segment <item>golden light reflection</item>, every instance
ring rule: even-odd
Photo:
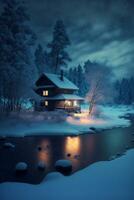
[[[67,137],[66,144],[66,152],[73,154],[79,153],[80,151],[80,138],[78,137]]]
[[[42,142],[38,145],[42,148],[41,149],[40,151],[38,151],[37,157],[39,163],[40,161],[45,162],[46,165],[49,166],[51,161],[51,156],[50,158],[51,152],[51,148],[50,141],[45,139],[46,140],[40,141]]]
[[[72,161],[73,165],[74,170],[75,169],[79,168],[80,162],[80,157],[81,145],[81,141],[79,137],[67,137],[65,143],[65,152],[64,150],[65,156],[66,158]]]

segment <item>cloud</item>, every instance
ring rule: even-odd
[[[75,0],[53,0],[24,0],[27,6],[31,19],[32,26],[36,33],[38,37],[38,41],[46,48],[47,42],[51,40],[52,36],[53,27],[57,19],[62,18],[66,26],[68,34],[72,43],[72,44],[68,49],[73,60],[70,64],[71,67],[84,63],[87,59],[95,60],[99,62],[104,62],[113,68],[114,72],[120,76],[131,75],[133,70],[134,52],[133,44],[134,42],[134,1],[130,0]]]

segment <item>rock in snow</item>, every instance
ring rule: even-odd
[[[28,169],[28,165],[24,162],[20,162],[18,163],[17,163],[15,168],[17,172],[23,172],[27,170]]]
[[[58,160],[57,162],[56,160],[55,167],[56,171],[60,172],[65,175],[69,175],[72,171],[72,164],[70,160]]]
[[[5,142],[3,145],[4,147],[9,148],[15,148],[15,145],[9,142]]]
[[[43,170],[47,169],[46,168],[46,166],[45,162],[41,161],[38,163],[38,169]]]

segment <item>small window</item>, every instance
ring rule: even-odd
[[[77,103],[77,101],[74,101],[73,105],[74,103],[74,107],[75,106],[79,105]]]
[[[44,90],[43,92],[43,96],[48,96],[48,90]]]
[[[48,101],[45,101],[45,106],[48,106]]]

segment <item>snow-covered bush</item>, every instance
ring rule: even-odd
[[[55,167],[56,171],[60,172],[65,175],[69,175],[72,171],[72,164],[70,160],[58,160],[57,162],[56,160]]]
[[[46,169],[46,165],[44,161],[40,161],[38,164],[38,169],[41,170],[45,170]]]

